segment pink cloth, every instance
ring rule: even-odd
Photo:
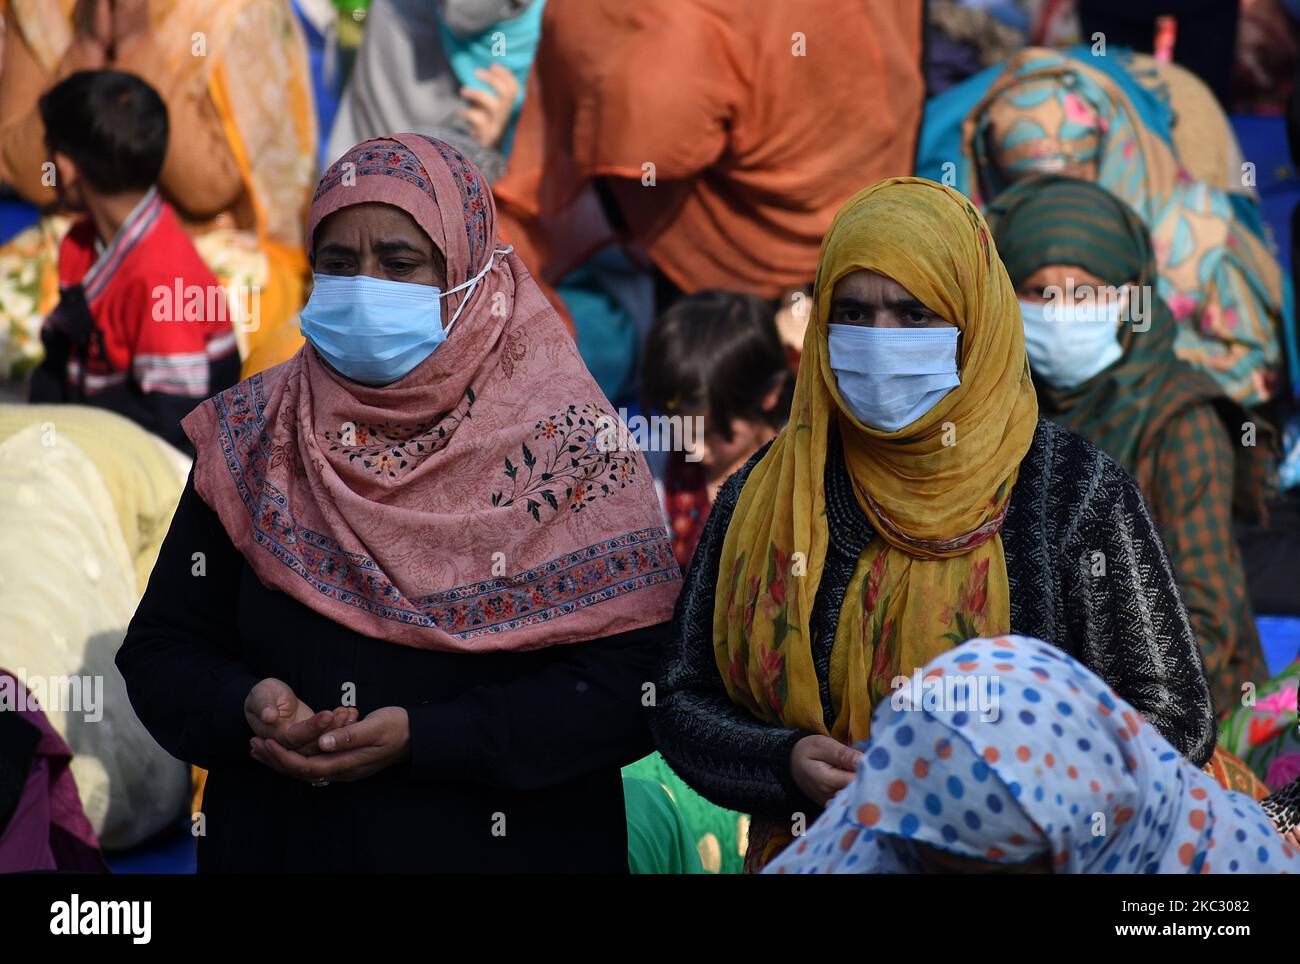
[[[0,874],[51,870],[107,873],[96,836],[82,806],[74,778],[69,768],[72,753],[41,711],[31,708],[30,696],[26,705],[16,710],[16,715],[41,733],[17,808],[0,833]],[[20,684],[9,672],[0,669],[0,676],[12,679],[15,692]]]
[[[612,408],[586,369],[562,323],[517,256],[500,254],[476,288],[444,299],[444,320],[468,299],[446,342],[403,379],[384,387],[352,383],[328,367],[308,344],[284,364],[247,380],[198,407],[183,423],[197,450],[195,485],[264,584],[363,634],[410,646],[442,650],[521,650],[597,638],[662,622],[670,617],[681,580],[644,459],[638,452],[603,451],[597,424]],[[446,257],[448,290],[476,274],[499,246],[494,201],[478,170],[450,146],[419,134],[365,141],[336,161],[321,179],[308,220],[308,246],[321,219],[344,206],[376,201],[395,205],[412,215]]]

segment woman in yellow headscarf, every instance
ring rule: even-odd
[[[661,752],[680,775],[717,804],[753,814],[747,863],[754,870],[780,851],[853,776],[874,705],[901,687],[934,687],[918,672],[930,659],[970,638],[1016,632],[1049,640],[1093,668],[1198,766],[1210,758],[1215,731],[1204,671],[1163,547],[1134,482],[1115,462],[1085,440],[1038,418],[1016,297],[983,218],[965,196],[920,178],[893,178],[860,192],[843,205],[822,244],[811,319],[788,427],[722,488],[690,568],[658,689],[654,725]]]

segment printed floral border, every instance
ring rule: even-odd
[[[625,594],[677,579],[678,571],[667,532],[659,527],[636,530],[566,554],[510,577],[495,578],[408,600],[368,555],[346,552],[333,538],[298,525],[283,493],[265,479],[270,447],[264,416],[266,401],[264,379],[260,374],[212,399],[218,418],[223,456],[237,491],[250,516],[254,543],[266,550],[323,596],[386,620],[439,629],[460,640],[533,626]]]

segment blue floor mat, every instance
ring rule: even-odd
[[[185,820],[173,831],[159,836],[131,850],[115,853],[105,854],[105,859],[115,874],[194,874],[196,869],[196,840],[191,834],[189,821]]]
[[[39,213],[35,206],[15,197],[6,195],[0,198],[0,244],[4,243],[24,229],[36,223],[39,219]]]

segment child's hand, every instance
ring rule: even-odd
[[[499,146],[509,122],[519,90],[519,85],[513,74],[503,66],[493,63],[490,68],[476,70],[476,76],[494,88],[492,92],[466,87],[461,87],[460,94],[470,105],[460,112],[471,126],[474,139],[485,147],[494,148]]]

